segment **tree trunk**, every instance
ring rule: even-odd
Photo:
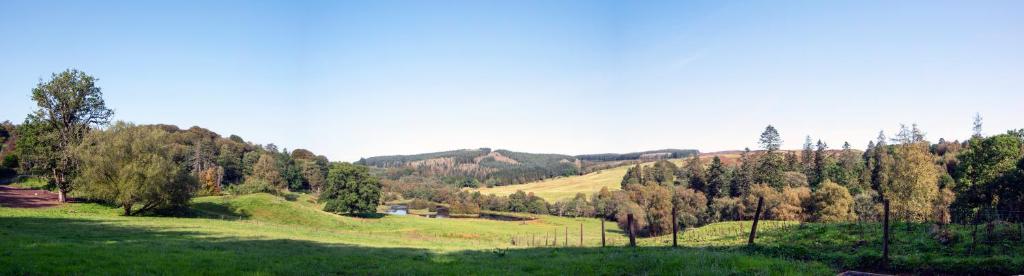
[[[124,216],[128,216],[132,215],[131,211],[132,207],[131,204],[126,204],[124,205],[123,206],[124,212]]]
[[[59,189],[58,194],[58,201],[61,203],[66,203],[67,201],[67,197],[66,195],[67,193],[65,189]]]

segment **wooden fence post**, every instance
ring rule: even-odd
[[[759,219],[759,216],[762,210],[763,204],[763,197],[759,197],[758,199],[758,203],[755,214],[751,229],[751,232],[748,239],[748,245],[753,245],[755,240],[757,227]]]
[[[884,215],[883,226],[883,267],[888,268],[889,260],[889,246],[890,226],[889,222],[890,214],[890,209],[889,200],[885,199],[883,202]]]
[[[676,208],[673,204],[672,211],[672,239],[673,239],[672,243],[672,247],[677,247],[677,234],[678,230],[677,213]]]
[[[568,245],[568,228],[569,227],[565,226],[564,236],[563,243],[563,247],[567,247]]]
[[[606,246],[605,233],[605,219],[603,218],[601,218],[601,246],[604,247]]]
[[[584,243],[583,240],[583,223],[580,223],[580,247],[583,247]]]
[[[630,244],[631,247],[635,247],[636,245],[633,223],[634,217],[633,219],[633,214],[627,214],[627,228]]]

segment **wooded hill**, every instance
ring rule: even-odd
[[[616,166],[624,162],[658,160],[687,157],[698,154],[698,150],[687,150],[669,149],[621,154],[606,153],[574,156],[558,154],[540,154],[482,148],[407,155],[380,156],[361,159],[355,163],[378,168],[377,172],[386,178],[396,180],[406,176],[437,177],[446,183],[464,187],[495,186],[518,184],[561,176],[577,175],[594,170]]]

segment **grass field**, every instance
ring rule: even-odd
[[[600,191],[602,187],[606,187],[610,190],[619,190],[620,188],[622,179],[628,169],[632,165],[616,167],[578,176],[561,177],[523,184],[518,185],[498,186],[491,188],[475,189],[483,194],[509,195],[519,190],[526,192],[532,192],[536,195],[550,202],[554,202],[571,199],[578,193],[582,192],[589,196],[594,193]]]
[[[524,184],[501,186],[486,188],[470,189],[470,191],[478,191],[483,194],[508,195],[520,190],[533,193],[549,202],[563,201],[572,199],[578,193],[583,193],[589,196],[605,187],[612,191],[621,189],[621,182],[628,169],[634,165],[630,164],[598,171],[583,175],[553,178]],[[739,154],[728,153],[701,155],[702,162],[709,164],[714,156],[719,156],[727,163],[734,163]],[[689,159],[672,159],[668,161],[682,167]],[[643,166],[650,166],[654,162],[646,162]]]
[[[268,274],[474,274],[660,274],[737,275],[758,274],[781,275],[799,274],[822,275],[833,273],[831,269],[819,263],[700,248],[674,249],[650,246],[637,249],[621,248],[599,248],[600,224],[598,220],[538,216],[538,220],[519,222],[478,219],[433,219],[411,216],[383,216],[379,218],[353,218],[320,212],[306,195],[292,195],[285,198],[262,194],[233,197],[205,197],[194,200],[194,216],[189,218],[118,216],[118,209],[90,203],[69,204],[54,208],[24,209],[0,208],[0,274],[232,274],[245,273]],[[569,230],[569,248],[543,247],[539,241],[532,247],[526,247],[525,238],[558,231],[559,243],[563,244],[566,226]],[[621,237],[621,233],[613,223],[607,223],[608,235]],[[580,223],[584,228],[584,246],[578,246]],[[517,246],[510,245],[513,235],[520,241]]]

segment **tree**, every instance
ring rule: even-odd
[[[202,194],[207,195],[220,195],[222,190],[221,186],[224,176],[224,171],[223,167],[217,166],[209,167],[198,174],[198,179],[201,186],[201,190]]]
[[[684,228],[698,226],[707,221],[707,196],[699,191],[685,187],[680,186],[675,188],[673,199],[673,203],[677,216],[678,224]]]
[[[348,163],[335,163],[330,167],[326,183],[319,197],[320,202],[325,203],[324,211],[341,214],[373,213],[377,209],[381,194],[381,183],[377,178],[371,175],[367,167]]]
[[[804,174],[809,176],[813,176],[814,162],[814,145],[810,136],[808,135],[805,139],[801,156],[801,162],[803,166],[803,170]]]
[[[298,167],[300,168],[303,178],[308,186],[314,193],[318,193],[324,185],[325,179],[325,172],[321,170],[321,167],[313,160],[300,159],[298,162]]]
[[[878,199],[878,194],[872,190],[866,190],[854,197],[854,203],[853,207],[858,220],[858,222],[870,222],[879,220],[880,215],[883,211]]]
[[[812,198],[814,205],[814,217],[816,221],[823,222],[838,222],[849,221],[851,218],[851,208],[854,202],[852,197],[849,193],[847,189],[831,181],[827,180],[821,184],[817,190],[813,192]]]
[[[821,183],[827,179],[826,174],[827,161],[828,155],[827,151],[828,147],[826,143],[818,139],[816,149],[814,155],[814,168],[812,176],[811,174],[812,181],[809,182],[813,187],[817,187],[817,185]]]
[[[93,126],[107,125],[114,112],[107,108],[103,99],[101,89],[95,85],[95,78],[77,70],[70,69],[53,75],[49,81],[39,83],[32,91],[32,100],[36,102],[38,108],[28,116],[26,125],[31,125],[34,144],[27,147],[26,153],[31,155],[31,165],[37,171],[46,171],[50,182],[59,188],[59,202],[65,202],[67,195],[73,188],[71,182],[78,170],[78,162],[75,158],[74,150]]]
[[[631,167],[627,170],[626,174],[621,182],[621,188],[624,189],[629,185],[638,184],[643,184],[644,180],[643,169],[641,164],[634,165],[636,166]]]
[[[839,157],[839,162],[838,166],[840,170],[840,174],[835,181],[856,193],[866,188],[861,185],[860,179],[864,166],[860,155],[856,153],[848,142],[844,142],[843,149]]]
[[[784,170],[784,161],[782,156],[777,153],[781,146],[782,141],[776,129],[772,125],[768,125],[760,137],[759,142],[765,153],[761,158],[756,180],[760,183],[767,183],[777,189],[781,189],[782,185],[782,174]]]
[[[747,193],[754,182],[753,171],[753,160],[751,160],[751,156],[749,148],[745,148],[741,154],[739,168],[736,169],[735,174],[730,183],[729,196],[732,197],[738,197]]]
[[[90,197],[122,207],[125,215],[133,215],[155,209],[181,207],[185,205],[193,195],[197,187],[196,181],[180,166],[173,161],[173,157],[167,149],[167,133],[159,129],[140,127],[128,123],[118,122],[109,129],[90,133],[74,151],[76,158],[81,161],[80,172],[76,180],[82,191]]]
[[[760,137],[759,142],[762,148],[769,152],[774,152],[779,150],[781,146],[782,140],[778,132],[774,126],[768,125],[762,133]]]
[[[640,234],[645,235],[655,235],[667,232],[671,227],[672,195],[672,191],[669,187],[660,185],[629,185],[626,191],[629,195],[630,199],[638,205],[643,210],[644,220],[649,226]]]
[[[687,164],[686,173],[688,180],[687,185],[692,189],[699,191],[703,193],[707,190],[707,179],[704,168],[703,163],[698,156],[695,155]]]
[[[723,196],[723,190],[728,184],[725,168],[721,160],[718,156],[714,156],[707,172],[707,187],[706,192],[707,200],[709,204],[716,198]]]
[[[898,145],[893,148],[893,162],[886,166],[889,180],[882,185],[881,193],[884,198],[890,200],[893,212],[907,220],[920,221],[928,218],[932,208],[932,203],[938,193],[938,180],[939,172],[928,150],[928,145],[922,142]]]
[[[265,153],[260,155],[259,159],[253,166],[253,171],[250,177],[264,181],[280,189],[284,189],[286,184],[283,179],[277,163],[272,153]]]
[[[989,137],[974,138],[969,141],[967,147],[963,149],[958,157],[959,163],[954,172],[957,182],[956,189],[958,206],[971,208],[994,207],[1000,204],[999,191],[1004,190],[1024,189],[1010,181],[1003,181],[1003,178],[1011,174],[1022,157],[1022,144],[1024,144],[1019,137],[1009,134],[1002,134]]]
[[[665,160],[661,160],[656,162],[648,171],[651,176],[651,180],[661,185],[673,185],[674,177],[678,168],[672,163]]]

